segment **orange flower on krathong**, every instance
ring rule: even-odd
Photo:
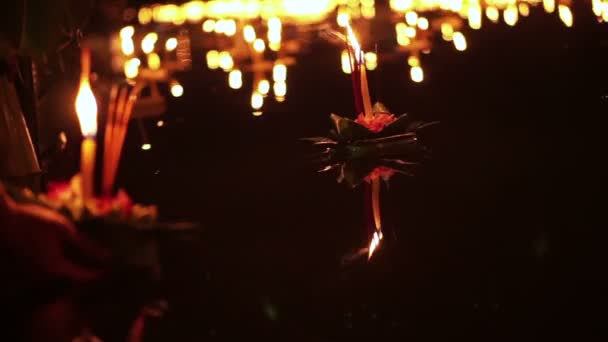
[[[365,127],[369,130],[375,133],[379,133],[387,126],[388,126],[398,119],[393,114],[385,113],[379,112],[381,113],[375,113],[371,118],[367,118],[364,114],[359,114],[355,122]]]

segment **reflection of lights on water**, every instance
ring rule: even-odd
[[[171,51],[175,50],[178,44],[178,42],[176,38],[172,37],[168,39],[167,40],[165,44],[165,48],[167,51]]]
[[[454,32],[453,37],[453,42],[455,47],[458,51],[462,51],[466,50],[467,46],[467,44],[465,36],[460,32]]]
[[[258,110],[261,109],[264,103],[264,99],[262,95],[259,92],[255,91],[257,92],[253,92],[251,99],[251,106],[254,110]]]
[[[124,71],[125,77],[129,78],[130,79],[137,77],[139,73],[139,67],[141,63],[141,61],[137,58],[132,58],[128,60],[127,60],[124,65]]]
[[[173,97],[180,97],[183,95],[184,91],[183,87],[178,81],[174,80],[170,82],[170,91]]]
[[[241,88],[243,84],[242,77],[242,72],[239,70],[231,70],[229,74],[229,84],[230,88],[235,89],[239,89]]]
[[[267,95],[270,89],[270,85],[269,81],[264,79],[265,80],[261,80],[258,84],[257,90],[260,94],[265,95]]]
[[[209,69],[215,69],[219,68],[219,64],[220,56],[219,52],[215,50],[211,50],[207,52],[206,57],[207,65]]]
[[[145,151],[151,150],[152,147],[150,143],[144,143],[143,145],[142,143],[141,149]]]
[[[258,38],[254,40],[253,46],[255,51],[260,53],[264,51],[265,49],[265,43],[262,39]]]
[[[158,70],[160,67],[161,61],[159,55],[155,53],[152,53],[148,55],[147,62],[149,68],[153,70]]]
[[[286,81],[287,75],[287,69],[286,65],[282,64],[275,64],[273,67],[273,79],[275,82],[278,81]]]
[[[141,45],[142,51],[147,54],[147,53],[151,53],[154,49],[155,44],[158,39],[158,35],[154,32],[149,32],[151,33],[146,34],[142,40]]]

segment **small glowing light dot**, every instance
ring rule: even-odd
[[[207,20],[205,20],[202,25],[202,30],[207,33],[210,33],[214,31],[215,30],[216,22],[215,20],[209,19]]]
[[[229,84],[230,88],[235,89],[239,89],[241,88],[243,84],[242,77],[242,72],[239,70],[231,70],[229,74]]]
[[[126,26],[121,29],[119,34],[121,39],[130,39],[133,37],[134,33],[134,27],[132,26]]]
[[[408,11],[405,15],[405,20],[407,24],[411,26],[415,26],[417,22],[418,16],[418,15],[416,12],[412,11]]]
[[[159,55],[155,53],[152,53],[148,55],[147,60],[148,67],[153,70],[157,70],[160,68],[161,62]]]
[[[264,101],[263,95],[257,92],[255,92],[252,94],[251,101],[251,106],[254,110],[258,110],[262,108]]]
[[[220,56],[219,52],[215,50],[211,50],[207,52],[206,57],[207,65],[209,69],[215,69],[219,68],[219,64]]]
[[[155,44],[158,39],[158,35],[154,32],[149,32],[142,40],[141,47],[143,52],[147,54],[152,52],[154,49]]]
[[[273,79],[275,82],[278,81],[285,81],[287,77],[287,69],[286,65],[282,64],[275,64],[273,68]]]
[[[569,7],[565,5],[560,4],[558,7],[559,15],[560,18],[566,27],[572,27],[573,25],[573,16],[571,11]]]
[[[176,38],[172,37],[168,39],[167,40],[165,44],[165,48],[167,51],[171,51],[175,50],[178,44],[178,42]]]
[[[488,19],[494,23],[497,23],[499,19],[500,15],[500,14],[497,8],[492,6],[488,7],[487,7],[485,12]]]
[[[254,28],[250,25],[246,25],[243,30],[243,33],[245,41],[249,43],[253,42],[256,38],[256,33]]]
[[[284,98],[287,92],[287,87],[286,82],[282,81],[280,81],[274,83],[273,88],[274,93],[277,100],[280,98]]]
[[[467,46],[467,44],[465,36],[460,32],[454,32],[453,37],[453,42],[455,46],[458,51],[462,51],[466,50]]]
[[[255,51],[259,52],[260,53],[264,51],[265,49],[265,43],[262,39],[258,38],[256,39],[255,40],[253,46]]]
[[[145,151],[147,151],[151,149],[152,148],[151,144],[147,143],[143,143],[145,144],[142,144],[141,149]]]
[[[259,93],[263,95],[267,95],[270,89],[270,85],[269,81],[264,79],[259,82],[258,85],[257,89]]]
[[[419,66],[415,66],[410,69],[410,74],[412,81],[418,83],[422,82],[424,78],[424,74],[422,68]]]
[[[228,71],[231,70],[234,66],[234,62],[232,57],[230,53],[226,51],[223,51],[219,53],[219,67],[223,69],[224,71]]]
[[[419,17],[418,20],[417,25],[419,29],[423,30],[427,30],[429,27],[429,23],[428,19],[424,17]]]
[[[164,122],[163,120],[159,120],[158,122],[157,120],[156,126],[158,127],[162,127],[164,126]]]
[[[181,84],[180,84],[175,80],[171,82],[170,87],[170,91],[173,97],[180,97],[183,95],[184,91],[184,90]]]

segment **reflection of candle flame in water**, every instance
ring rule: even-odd
[[[372,180],[372,206],[374,222],[375,227],[375,231],[371,240],[368,252],[368,259],[370,259],[374,252],[379,246],[380,242],[383,237],[382,231],[380,197],[381,186],[379,177]]]

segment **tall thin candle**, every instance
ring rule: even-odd
[[[94,172],[96,149],[97,119],[97,103],[89,83],[90,63],[90,51],[87,47],[83,47],[81,54],[81,72],[80,85],[77,97],[75,103],[76,112],[79,120],[83,138],[81,146],[81,170],[82,192],[85,202],[93,198],[93,192]]]

